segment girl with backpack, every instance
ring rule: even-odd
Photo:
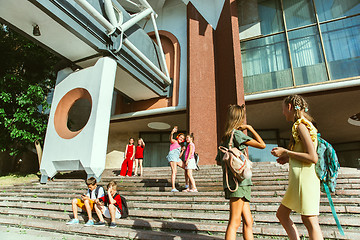
[[[225,198],[230,200],[230,215],[225,237],[226,240],[231,240],[236,239],[236,233],[241,224],[241,219],[243,222],[243,236],[245,240],[253,239],[253,228],[252,230],[253,220],[251,214],[249,203],[251,199],[251,187],[252,183],[250,178],[242,181],[238,183],[238,188],[234,191],[236,189],[237,183],[232,172],[225,162],[223,160],[223,152],[219,151],[216,158],[217,164],[222,166],[223,172],[223,186],[225,193]],[[233,135],[232,146],[245,153],[247,145],[257,148],[264,149],[266,145],[258,133],[254,130],[252,126],[244,124],[245,118],[245,104],[241,105],[230,105],[228,110],[226,123],[225,126],[225,132],[222,139],[221,145],[228,149],[231,137]],[[253,134],[254,138],[249,137],[242,132],[244,130],[248,130]]]
[[[132,176],[133,164],[135,153],[134,138],[130,137],[129,142],[126,146],[125,153],[125,158],[122,164],[121,170],[120,173],[121,176],[129,176],[129,177]]]
[[[183,133],[178,134],[175,140],[172,135],[178,130],[176,125],[172,130],[170,134],[170,141],[171,145],[170,146],[170,150],[167,156],[166,157],[169,162],[172,171],[171,178],[172,189],[171,192],[180,192],[176,189],[175,185],[177,170],[177,166],[183,168],[186,166],[180,158],[181,150],[182,148],[180,144],[184,141],[185,137]]]
[[[187,176],[185,179],[185,183],[187,178],[189,180],[189,184],[191,187],[192,188],[187,187],[183,192],[198,192],[198,189],[197,191],[195,180],[192,174],[192,170],[196,169],[197,168],[195,159],[194,154],[195,154],[195,150],[194,137],[192,133],[186,136],[187,147],[185,153],[185,175]]]
[[[300,239],[298,231],[295,225],[290,218],[291,211],[295,211],[301,214],[301,218],[303,223],[307,229],[310,239],[323,239],[322,234],[318,220],[320,197],[320,181],[316,174],[315,165],[318,160],[317,150],[317,130],[312,123],[313,119],[308,113],[308,104],[300,95],[292,95],[285,98],[282,105],[284,115],[287,121],[293,122],[292,133],[290,139],[289,150],[281,147],[276,147],[270,152],[276,157],[278,157],[277,162],[281,164],[289,163],[289,181],[287,190],[279,207],[276,215],[282,225],[286,231],[290,239]]]
[[[137,176],[137,172],[138,166],[139,164],[140,172],[140,176],[144,175],[143,174],[143,169],[142,165],[143,161],[143,153],[145,145],[145,144],[142,138],[139,138],[138,141],[138,145],[136,147],[135,160],[135,164],[134,175]]]

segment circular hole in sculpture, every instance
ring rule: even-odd
[[[57,133],[61,138],[66,139],[71,139],[78,135],[85,127],[87,123],[90,118],[92,105],[92,99],[90,93],[86,89],[82,88],[76,88],[67,92],[60,100],[57,105],[57,107],[55,102],[56,109],[54,116],[54,126]]]
[[[73,105],[71,107],[68,113],[67,124],[67,126],[70,131],[75,132],[81,130],[86,124],[90,116],[91,112],[91,102],[87,99],[83,98],[75,101]]]

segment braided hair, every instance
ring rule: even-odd
[[[290,95],[283,100],[284,104],[290,104],[291,106],[295,111],[294,118],[294,122],[301,118],[301,111],[303,116],[304,117],[315,125],[316,125],[314,120],[312,116],[309,114],[308,113],[308,104],[304,98],[302,96],[298,95]],[[290,143],[289,144],[289,150],[290,148],[291,150],[295,143],[295,141],[291,133]]]

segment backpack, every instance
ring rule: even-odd
[[[321,137],[320,133],[318,133],[318,148],[317,146],[318,161],[315,166],[316,173],[319,178],[321,182],[321,191],[326,193],[325,184],[330,191],[331,192],[335,192],[336,181],[338,174],[338,170],[340,169],[340,165],[335,151],[331,144],[326,141]]]
[[[195,168],[196,171],[200,170],[198,163],[199,163],[199,157],[198,153],[194,153],[194,155],[196,166],[196,170]]]
[[[326,193],[332,212],[334,218],[336,222],[338,228],[341,235],[344,235],[344,233],[337,216],[331,196],[330,192],[335,192],[336,182],[338,175],[338,170],[340,169],[340,165],[335,151],[331,144],[326,141],[322,138],[319,132],[317,136],[318,140],[318,144],[317,148],[318,160],[315,166],[316,173],[320,180],[320,184],[321,192]]]
[[[103,187],[99,185],[98,185],[96,189],[95,190],[95,194],[96,198],[98,198],[98,194],[101,187],[102,189]],[[103,191],[105,195],[105,192],[103,188],[103,190]]]
[[[124,197],[120,195],[121,201],[121,218],[127,218],[129,215],[129,213],[126,200],[125,197]]]
[[[232,131],[231,136],[229,142],[229,148],[228,148],[221,146],[218,149],[224,153],[223,160],[226,163],[227,167],[225,167],[226,173],[226,181],[228,189],[232,192],[235,192],[238,188],[238,181],[242,181],[242,180],[251,178],[252,174],[251,167],[252,169],[252,164],[248,157],[237,148],[236,147],[232,147],[233,145],[233,139],[234,131]],[[236,187],[233,191],[230,187],[228,183],[228,168],[229,168],[235,177],[234,180],[236,184]]]

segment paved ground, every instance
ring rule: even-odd
[[[100,238],[89,237],[60,233],[44,231],[30,229],[22,228],[8,227],[4,226],[0,226],[0,239],[5,240],[20,240],[18,239],[25,240],[78,240],[91,240],[96,239],[100,240]]]

